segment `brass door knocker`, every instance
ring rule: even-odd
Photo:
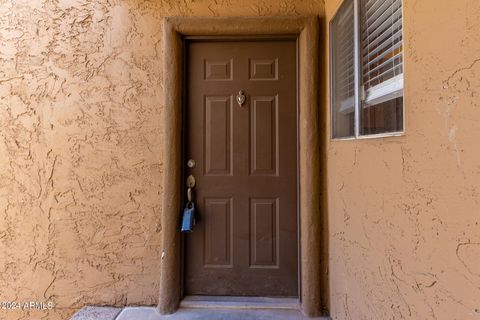
[[[243,91],[244,90],[240,90],[237,95],[236,98],[237,102],[240,107],[242,107],[246,100],[246,97]]]

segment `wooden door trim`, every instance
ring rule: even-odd
[[[327,273],[328,257],[326,240],[326,196],[324,192],[325,146],[324,113],[320,111],[319,52],[320,34],[318,16],[297,16],[295,17],[268,17],[210,18],[168,17],[164,18],[164,57],[163,159],[162,230],[162,245],[159,301],[158,308],[161,314],[170,314],[177,310],[182,297],[181,242],[179,227],[179,214],[181,210],[182,166],[182,118],[184,75],[183,64],[184,49],[182,44],[185,36],[215,36],[219,37],[232,36],[258,36],[297,35],[299,44],[298,55],[299,66],[298,75],[298,101],[299,119],[298,123],[299,171],[298,181],[299,191],[300,276],[300,299],[302,312],[308,316],[321,316],[328,307],[328,292]]]

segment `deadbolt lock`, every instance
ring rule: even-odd
[[[191,159],[190,158],[187,162],[187,166],[190,168],[194,168],[196,164],[195,160]]]

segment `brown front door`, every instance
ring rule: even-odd
[[[197,211],[197,223],[192,234],[185,234],[185,295],[198,295],[271,296],[298,297],[297,196],[297,121],[296,40],[246,41],[187,41],[187,84],[185,173],[194,175],[196,182],[194,192]],[[192,169],[186,165],[188,158],[196,162]],[[238,91],[243,91],[245,98],[243,105],[241,95]]]

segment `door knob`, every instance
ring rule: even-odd
[[[189,175],[186,180],[186,186],[189,188],[193,188],[195,187],[195,183],[196,183],[195,179],[193,175]]]

